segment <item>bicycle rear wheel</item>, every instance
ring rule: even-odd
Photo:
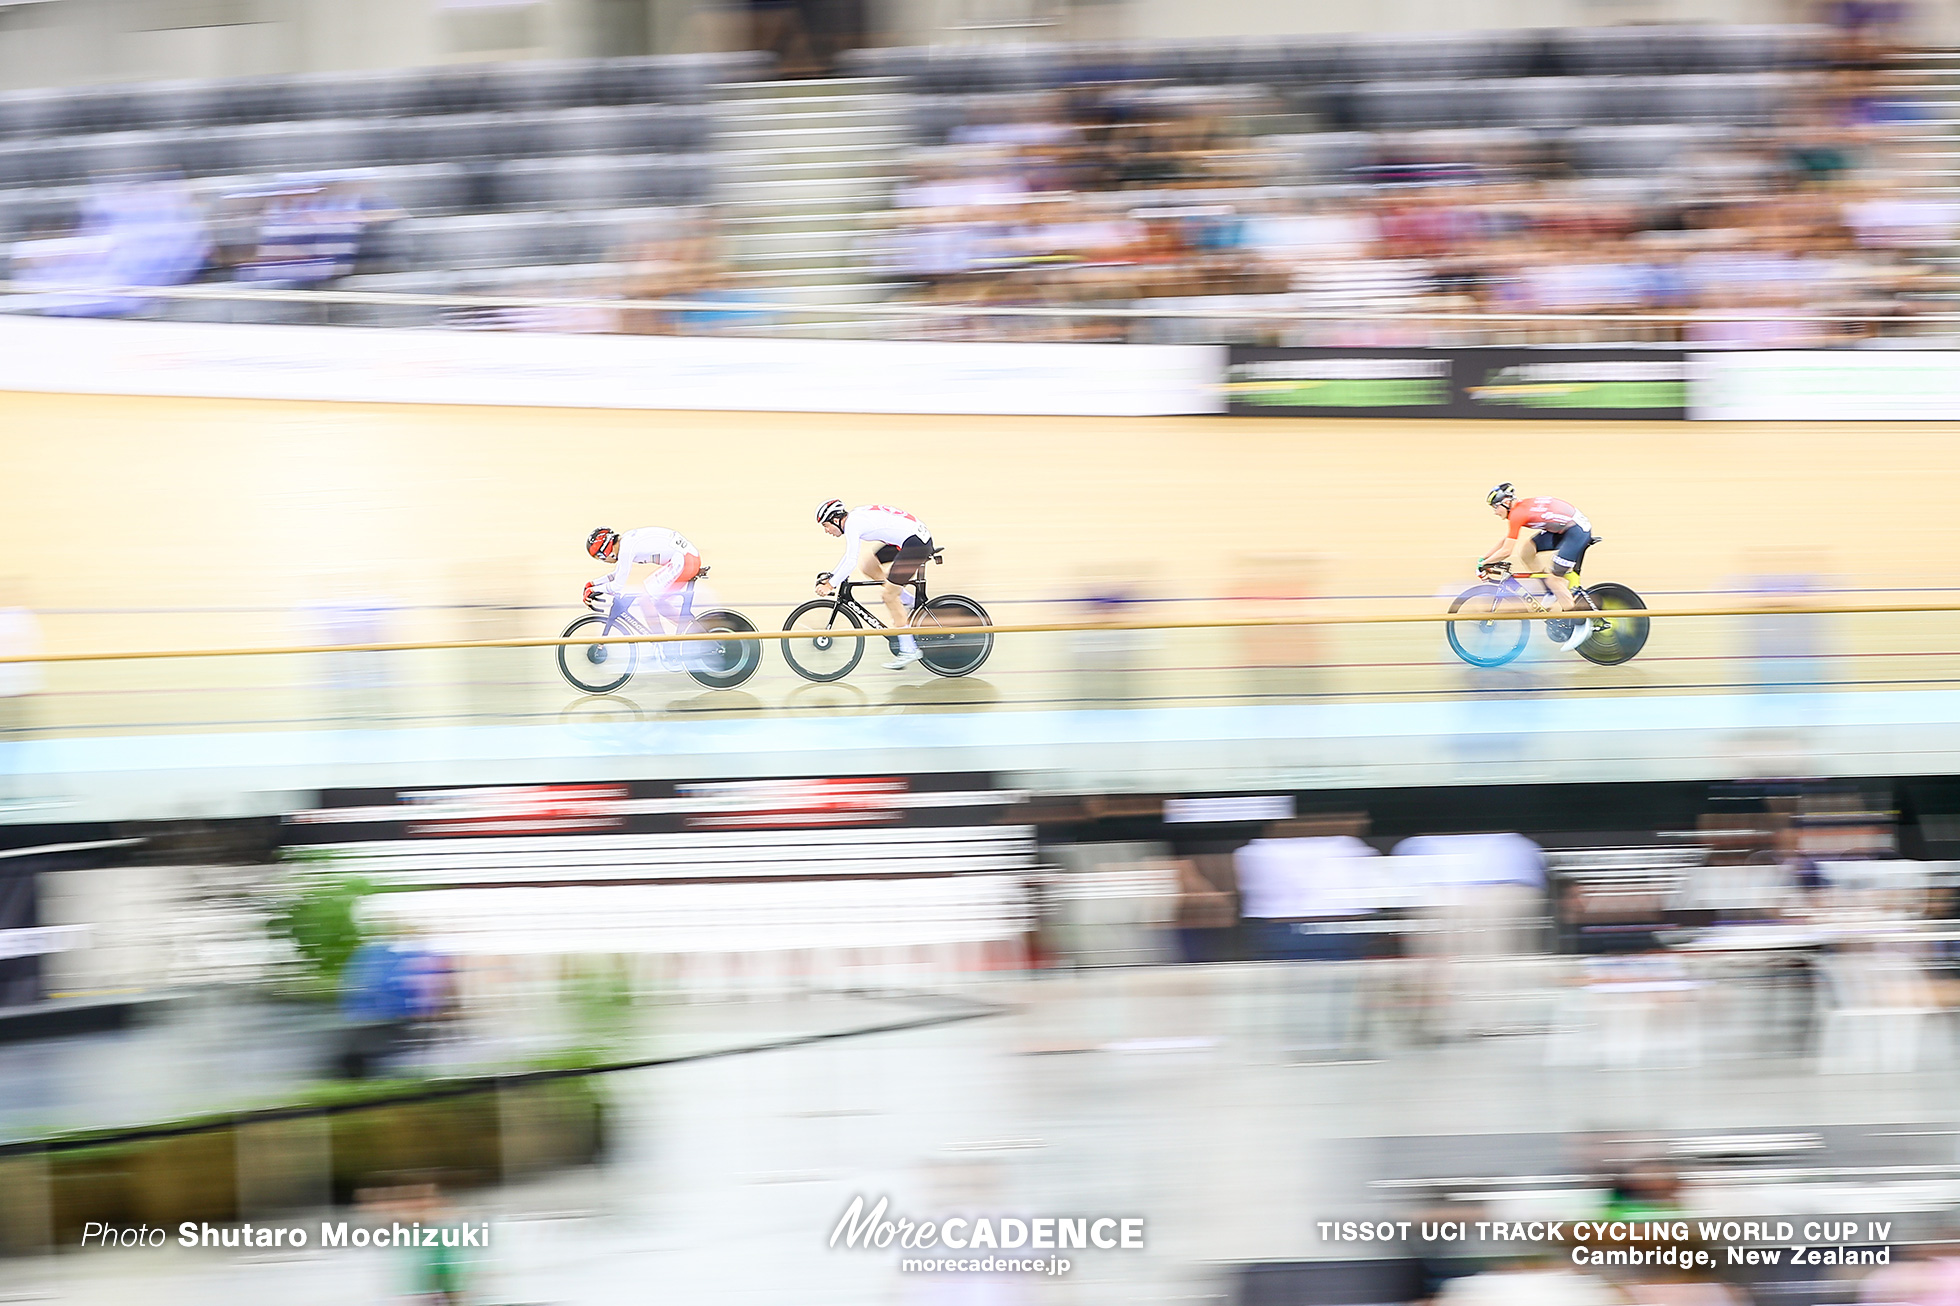
[[[1525,606],[1515,595],[1497,585],[1477,585],[1463,592],[1452,603],[1450,612],[1462,612],[1467,619],[1446,622],[1446,633],[1450,646],[1460,658],[1471,665],[1486,668],[1504,665],[1518,657],[1528,643],[1532,622],[1518,620],[1477,620],[1475,615],[1523,611]]]
[[[785,631],[824,632],[818,638],[782,640],[784,657],[793,670],[805,679],[821,683],[838,680],[855,668],[864,653],[865,639],[855,633],[862,625],[854,613],[831,600],[815,599],[802,605],[793,611],[783,627]]]
[[[915,621],[914,636],[924,664],[934,674],[950,678],[968,675],[979,668],[990,654],[994,637],[987,633],[973,633],[962,628],[992,625],[989,615],[976,601],[961,595],[942,595],[929,600]]]
[[[634,676],[642,649],[634,644],[567,644],[557,646],[557,662],[562,674],[573,687],[587,694],[610,694],[621,688]],[[636,624],[597,613],[578,617],[565,628],[562,637],[627,635],[641,633]]]
[[[760,665],[762,654],[760,640],[705,640],[699,643],[690,641],[679,645],[688,674],[699,683],[712,689],[726,689],[738,686],[751,677]],[[748,619],[737,613],[725,610],[714,610],[697,614],[689,625],[689,632],[752,632],[756,629]]]
[[[1622,616],[1613,614],[1645,610],[1644,600],[1628,587],[1614,582],[1586,587],[1585,592],[1606,617],[1608,628],[1595,633],[1578,646],[1578,652],[1590,661],[1603,666],[1618,665],[1629,661],[1643,649],[1649,635],[1650,619],[1643,616]]]

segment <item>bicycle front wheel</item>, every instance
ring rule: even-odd
[[[1480,584],[1465,591],[1451,604],[1450,612],[1463,614],[1466,619],[1446,622],[1446,633],[1450,646],[1461,659],[1475,667],[1496,667],[1511,662],[1523,651],[1530,637],[1531,622],[1516,620],[1478,620],[1476,615],[1523,611],[1523,606],[1516,596],[1497,586]]]
[[[942,595],[929,600],[915,622],[914,636],[924,664],[928,670],[943,677],[958,677],[970,674],[984,664],[991,651],[994,637],[989,633],[974,633],[966,628],[992,625],[987,612],[975,600],[959,595]]]
[[[567,681],[580,692],[598,695],[616,692],[630,680],[635,672],[639,654],[638,646],[630,644],[564,644],[557,647],[558,666]],[[565,628],[563,637],[628,635],[639,632],[637,626],[596,613],[579,617]]]
[[[738,686],[750,678],[759,667],[762,655],[760,640],[705,640],[699,643],[691,641],[679,645],[688,674],[699,683],[712,689],[726,689]],[[690,633],[754,632],[755,628],[748,619],[737,613],[725,610],[715,610],[697,614],[689,626]]]
[[[1603,583],[1586,588],[1586,593],[1606,617],[1607,629],[1596,632],[1578,646],[1580,654],[1596,664],[1608,666],[1621,664],[1631,660],[1643,649],[1648,637],[1650,619],[1644,616],[1623,616],[1614,614],[1645,610],[1644,600],[1628,587],[1615,583]]]
[[[854,669],[864,654],[865,639],[855,633],[862,625],[854,613],[831,600],[815,599],[802,605],[793,611],[783,627],[785,631],[822,632],[817,638],[781,641],[785,659],[793,670],[805,679],[822,683],[840,679]]]

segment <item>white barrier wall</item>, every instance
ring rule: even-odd
[[[642,410],[1145,417],[1222,413],[1227,356],[1223,346],[763,339],[167,323],[0,316],[0,390],[53,393]],[[1689,355],[1688,410],[1694,420],[1960,420],[1960,350],[1707,351]]]
[[[1225,352],[1214,347],[707,338],[138,322],[0,316],[0,389],[62,393],[632,409],[988,415],[1143,416],[1218,412]]]
[[[1889,350],[1794,350],[1691,354],[1689,417],[1698,420],[1960,420],[1960,352]]]

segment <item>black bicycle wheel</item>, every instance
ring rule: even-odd
[[[1608,628],[1596,632],[1577,647],[1580,654],[1596,664],[1610,666],[1625,663],[1640,653],[1648,639],[1650,619],[1643,616],[1616,616],[1615,613],[1645,610],[1644,600],[1628,587],[1615,583],[1603,583],[1585,588],[1585,592],[1606,617]]]
[[[924,664],[928,670],[942,677],[958,677],[970,674],[985,662],[992,648],[993,636],[989,633],[974,633],[964,628],[992,625],[987,613],[976,601],[961,595],[942,595],[928,600],[922,614],[914,620],[914,636]]]
[[[557,646],[557,662],[562,674],[573,687],[587,694],[607,694],[619,690],[631,679],[636,670],[640,651],[639,646],[631,644],[566,644]],[[563,637],[624,635],[640,633],[638,627],[623,620],[595,613],[577,618],[564,629]]]
[[[760,640],[716,640],[697,643],[690,641],[679,645],[688,674],[699,683],[712,689],[728,689],[741,685],[753,675],[760,665],[762,654]],[[755,626],[740,614],[725,610],[711,610],[696,615],[690,625],[689,632],[754,632]]]
[[[854,669],[863,656],[865,641],[862,636],[842,633],[847,628],[855,633],[862,624],[854,613],[831,600],[815,599],[802,605],[793,611],[783,627],[785,631],[824,632],[818,638],[782,640],[784,658],[798,675],[815,682],[837,681]]]
[[[1446,632],[1449,644],[1459,657],[1472,665],[1486,668],[1504,665],[1519,656],[1529,640],[1531,622],[1518,620],[1459,620],[1446,623]],[[1452,603],[1450,611],[1470,614],[1521,611],[1525,605],[1513,594],[1495,585],[1477,585],[1463,592]]]

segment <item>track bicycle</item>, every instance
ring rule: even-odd
[[[845,579],[841,580],[834,597],[813,599],[795,608],[783,626],[784,631],[822,632],[814,638],[782,641],[785,659],[797,674],[816,683],[841,679],[857,666],[865,650],[865,636],[853,633],[860,630],[889,630],[884,621],[852,592],[857,589],[880,590],[882,582]],[[909,585],[913,599],[913,624],[904,632],[914,636],[924,667],[942,677],[963,677],[978,669],[991,653],[993,635],[969,628],[991,626],[991,618],[977,601],[954,593],[928,598],[923,566]],[[930,562],[941,563],[943,550],[935,547]],[[897,635],[886,635],[896,652]],[[831,579],[831,573],[821,573],[819,580]]]
[[[570,685],[587,694],[610,694],[622,689],[638,672],[656,670],[683,671],[704,687],[730,689],[747,681],[760,666],[762,655],[760,641],[703,639],[697,642],[563,644],[557,647],[558,667]],[[580,616],[566,627],[562,636],[646,636],[654,634],[633,610],[637,594],[612,595],[605,611]],[[709,574],[706,566],[682,586],[679,613],[680,633],[699,633],[710,637],[719,632],[747,633],[757,629],[744,615],[725,609],[693,612],[696,581]]]
[[[1559,646],[1573,633],[1574,622],[1599,618],[1606,623],[1576,647],[1579,654],[1595,664],[1609,666],[1628,662],[1642,650],[1648,638],[1650,618],[1619,614],[1645,611],[1644,600],[1627,586],[1609,582],[1582,588],[1577,571],[1565,576],[1580,606],[1572,617],[1554,616],[1544,620],[1477,620],[1478,613],[1556,612],[1553,599],[1522,583],[1528,580],[1545,580],[1547,572],[1511,573],[1501,563],[1485,570],[1486,581],[1462,592],[1449,607],[1464,618],[1445,623],[1448,642],[1457,655],[1475,667],[1497,667],[1513,661],[1525,650],[1533,625],[1543,626],[1547,639]]]

